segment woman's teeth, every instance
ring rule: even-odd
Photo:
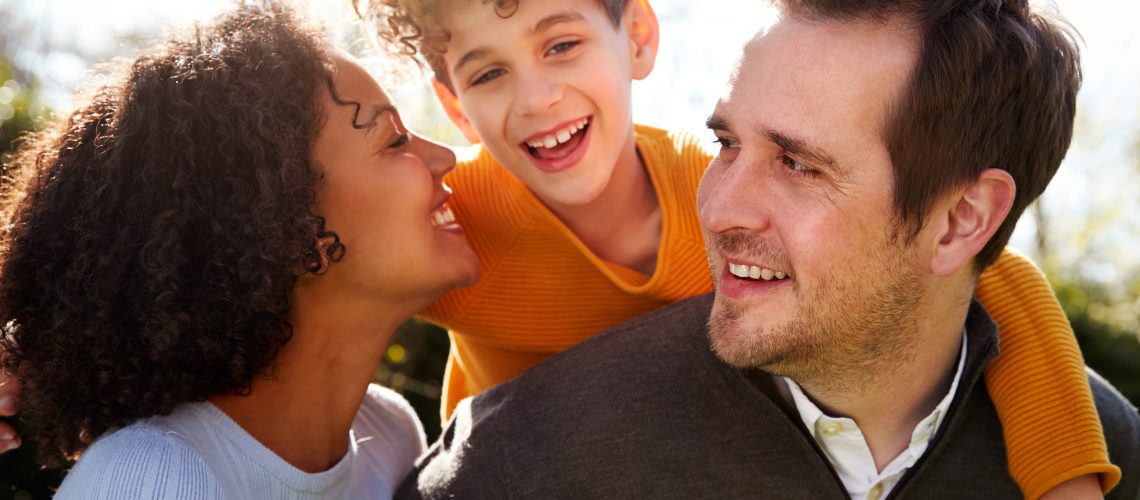
[[[588,118],[584,118],[567,127],[552,134],[536,139],[525,142],[530,148],[551,148],[569,141],[572,136],[586,127],[589,122]]]
[[[766,281],[770,281],[774,279],[781,280],[787,278],[787,274],[781,271],[775,271],[765,268],[743,264],[738,264],[728,263],[730,273],[738,278],[751,279],[762,279]]]
[[[450,207],[445,204],[440,208],[431,213],[431,219],[432,227],[440,227],[455,223],[455,217]]]

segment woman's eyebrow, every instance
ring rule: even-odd
[[[367,111],[362,111],[359,107],[354,115],[353,123],[353,127],[359,129],[367,129],[371,130],[383,114],[389,112],[393,113],[397,111],[394,105],[388,104],[377,104],[367,108]]]

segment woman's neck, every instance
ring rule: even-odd
[[[301,310],[289,315],[294,334],[280,351],[269,374],[255,379],[248,396],[225,394],[209,398],[213,403],[256,439],[287,462],[305,472],[318,472],[327,470],[339,462],[348,450],[348,434],[387,344],[404,317],[384,319],[373,314],[368,317],[330,314],[334,309],[344,313],[344,308],[331,307],[316,315],[307,315]]]

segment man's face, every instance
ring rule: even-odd
[[[561,205],[581,205],[593,201],[607,185],[616,163],[634,152],[630,98],[631,80],[640,77],[631,59],[633,48],[625,25],[616,28],[597,0],[521,1],[509,17],[497,15],[493,2],[455,1],[442,22],[450,34],[443,60],[456,96],[472,129],[493,157],[545,201]]]
[[[883,137],[890,102],[902,92],[918,51],[916,34],[894,23],[840,22],[811,23],[788,17],[749,44],[724,96],[708,122],[722,145],[702,181],[697,204],[707,243],[710,267],[717,291],[709,332],[715,350],[725,361],[740,366],[759,367],[796,378],[810,378],[845,368],[860,369],[878,358],[904,350],[914,328],[909,314],[922,295],[918,251],[890,238],[893,225],[891,160]]]

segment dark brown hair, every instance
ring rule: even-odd
[[[292,331],[286,319],[290,293],[299,275],[320,272],[345,250],[313,208],[319,174],[309,159],[323,116],[316,96],[331,80],[331,63],[322,36],[275,2],[266,7],[247,6],[139,57],[87,100],[87,104],[28,139],[13,161],[2,207],[6,226],[0,238],[0,346],[7,353],[2,366],[23,381],[22,413],[35,432],[39,461],[51,465],[82,451],[104,432],[143,417],[169,413],[176,405],[221,393],[245,393],[254,378],[267,372]]]
[[[893,117],[887,127],[887,142],[894,168],[894,201],[900,236],[912,240],[923,227],[923,222],[934,201],[947,191],[977,179],[985,167],[1006,170],[1016,182],[1017,194],[1008,217],[974,260],[978,272],[993,262],[1007,243],[1023,210],[1042,193],[1058,168],[1070,144],[1081,75],[1075,32],[1065,23],[1029,9],[1028,0],[791,0],[776,2],[785,13],[816,20],[882,19],[899,15],[920,31],[921,52],[907,89],[893,108]]]
[[[446,69],[443,64],[443,57],[450,34],[441,23],[442,14],[449,7],[459,2],[479,1],[485,4],[493,4],[496,14],[505,19],[513,15],[520,0],[352,0],[357,15],[371,22],[380,45],[393,55],[406,58],[431,69],[435,79],[454,91]],[[619,28],[625,7],[630,0],[595,0],[602,6],[615,28]]]

